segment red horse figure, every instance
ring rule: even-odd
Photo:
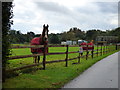
[[[44,23],[43,27],[43,31],[41,36],[33,38],[31,41],[31,45],[47,45],[48,43],[48,31],[49,33],[48,26],[49,28],[48,24],[46,27]],[[45,52],[44,51],[44,47],[40,48],[31,48],[31,53],[33,54],[37,54]],[[40,56],[34,56],[33,59],[34,57],[34,63],[36,63],[37,59],[39,64]],[[48,53],[48,47],[46,47],[46,48],[45,51],[46,49],[45,53]]]

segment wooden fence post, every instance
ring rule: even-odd
[[[116,51],[117,49],[117,43],[116,45]]]
[[[107,49],[108,47],[108,52],[110,52],[110,45],[108,45],[108,46]]]
[[[110,45],[107,46],[108,52],[110,52]]]
[[[93,55],[94,50],[92,48],[92,59],[93,57],[94,53]]]
[[[108,52],[107,47],[107,43],[106,46],[106,54]]]
[[[80,52],[78,58],[78,63],[80,63]]]
[[[105,45],[105,51],[107,54],[107,45]]]
[[[65,64],[66,68],[68,65],[68,45],[66,45],[66,60],[65,58],[66,62],[66,66]]]
[[[46,58],[46,45],[44,45],[44,49],[43,56],[43,69],[45,70]]]
[[[106,53],[106,44],[105,46],[105,55]]]
[[[102,44],[101,46],[101,57],[102,55]]]
[[[87,44],[86,55],[86,61],[88,57],[88,52],[89,54],[88,50],[88,46]]]
[[[105,53],[105,45],[103,45],[103,56]]]
[[[107,49],[107,43],[106,46],[106,54],[108,52]]]
[[[97,58],[98,56],[98,43],[97,45]]]

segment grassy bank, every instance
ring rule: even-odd
[[[92,60],[91,55],[88,60],[85,60],[85,58],[81,58],[81,63],[79,64],[72,64],[78,61],[77,60],[69,61],[68,66],[69,67],[65,67],[65,62],[64,62],[49,64],[46,65],[46,70],[37,70],[33,68],[26,69],[21,71],[17,71],[16,74],[17,72],[19,76],[17,76],[6,79],[6,81],[7,82],[3,83],[3,88],[59,88],[63,86],[64,84],[73,79],[84,71],[92,65],[98,61],[113,53],[117,52],[115,51],[113,51],[111,52],[98,57],[97,58],[96,54]],[[31,58],[27,58],[23,59],[13,60],[9,61],[9,64],[7,68],[12,68],[17,67],[28,64],[32,64],[33,63],[33,59]],[[14,54],[19,55],[20,55],[30,54],[30,49],[14,49],[13,52],[13,57],[14,55]],[[65,59],[65,55],[53,55],[51,56],[47,56],[47,60],[54,60]],[[65,51],[65,47],[61,48],[58,47],[58,48],[53,47],[48,49],[50,50],[48,51],[53,52],[63,52]],[[72,47],[68,50],[73,51],[79,50],[78,49],[78,47]],[[78,54],[69,54],[69,58],[78,56]],[[41,66],[36,66],[39,67],[43,67]],[[42,57],[41,58],[42,60]]]

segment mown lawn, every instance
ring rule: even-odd
[[[5,83],[3,83],[3,88],[59,88],[63,86],[66,83],[74,78],[80,74],[85,70],[98,61],[107,56],[117,51],[112,51],[108,53],[98,57],[95,54],[93,60],[90,55],[88,60],[85,60],[85,58],[81,58],[81,63],[79,64],[72,64],[78,62],[78,59],[73,60],[68,62],[68,67],[65,67],[65,62],[54,63],[50,64],[46,64],[46,70],[36,70],[36,68],[40,68],[43,65],[37,66],[35,68],[31,68],[23,70],[21,70],[14,72],[14,74],[8,74],[8,77],[10,78],[7,78]],[[32,57],[30,58],[25,58],[21,59],[9,60],[9,64],[7,65],[7,69],[12,68],[19,67],[25,65],[33,64],[33,59]],[[31,54],[29,48],[25,48],[27,49],[12,49],[12,56],[19,55],[24,55]],[[48,55],[47,57],[47,61],[52,60],[58,60],[65,59],[65,55]],[[50,47],[49,50],[49,52],[64,52],[66,51],[66,47]],[[80,49],[77,47],[71,47],[70,46],[69,51],[77,51]],[[77,57],[78,55],[78,53],[74,53],[76,54],[69,54],[69,58]],[[18,76],[13,76],[17,73]],[[42,61],[42,55],[41,57],[41,63]],[[114,48],[113,46],[112,48]]]

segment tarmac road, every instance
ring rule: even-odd
[[[115,53],[109,56],[98,62],[84,72],[79,76],[71,81],[62,88],[118,88],[118,53],[119,52]],[[120,52],[119,53],[120,55]]]

